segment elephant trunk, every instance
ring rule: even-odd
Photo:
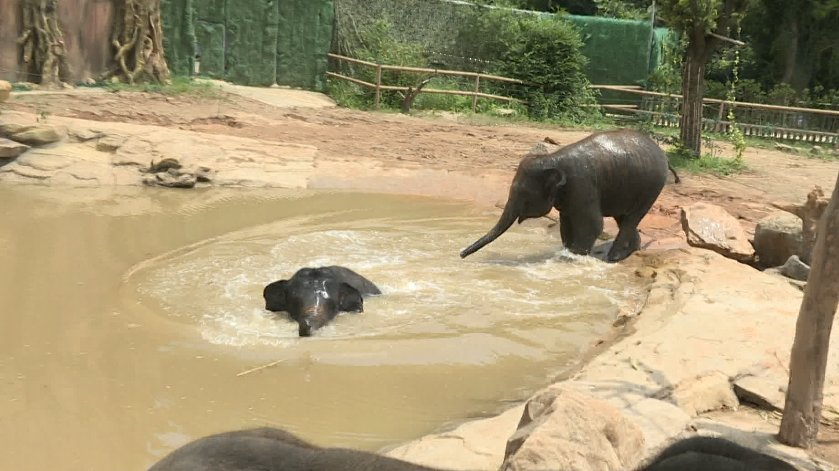
[[[460,252],[460,257],[464,258],[473,253],[476,252],[496,239],[510,228],[516,220],[517,215],[517,211],[513,209],[513,205],[508,202],[503,212],[495,226],[485,235],[465,249]]]

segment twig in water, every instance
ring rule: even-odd
[[[282,359],[260,366],[241,372],[236,375],[238,377],[242,376],[261,370],[269,368],[278,364],[284,361],[286,359]]]

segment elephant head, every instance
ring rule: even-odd
[[[484,236],[460,252],[460,257],[464,258],[492,242],[511,227],[517,220],[519,224],[524,220],[543,216],[549,213],[551,209],[555,204],[559,192],[567,180],[567,172],[558,165],[557,154],[551,155],[530,155],[523,158],[518,167],[509,191],[509,195],[502,214],[494,227]]]
[[[304,268],[297,271],[290,279],[276,281],[264,287],[265,308],[270,311],[287,311],[292,319],[298,322],[299,326],[298,332],[301,337],[311,336],[314,331],[324,326],[337,316],[338,312],[363,312],[363,299],[361,293],[355,288],[334,275],[331,270],[319,268]]]

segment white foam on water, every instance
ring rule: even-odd
[[[344,314],[317,333],[318,337],[398,336],[403,328],[411,327],[411,336],[419,333],[460,335],[465,332],[490,330],[513,319],[554,320],[561,323],[562,318],[587,312],[609,312],[635,294],[632,289],[612,283],[614,266],[586,257],[571,254],[564,249],[547,247],[543,231],[531,227],[509,232],[481,253],[462,261],[457,255],[464,241],[476,238],[475,232],[447,220],[442,231],[426,225],[414,228],[397,222],[389,227],[320,230],[316,227],[286,235],[280,225],[266,227],[264,233],[237,240],[236,234],[156,262],[143,271],[138,290],[162,305],[167,314],[196,324],[206,342],[233,346],[262,345],[287,346],[297,339],[297,325],[284,314],[265,312],[261,289],[272,281],[289,278],[298,269],[307,266],[341,265],[355,270],[378,285],[384,295],[366,298],[364,314]]]

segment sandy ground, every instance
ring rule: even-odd
[[[376,167],[388,169],[418,169],[478,175],[493,174],[509,181],[520,158],[536,143],[548,136],[564,145],[591,134],[589,129],[567,129],[554,126],[505,123],[479,117],[467,118],[449,115],[421,116],[354,111],[331,106],[328,99],[316,94],[295,94],[286,90],[227,87],[218,97],[168,96],[131,92],[81,91],[62,93],[15,93],[4,108],[43,117],[58,116],[93,121],[156,125],[174,129],[316,147],[314,165],[337,167],[358,161],[375,162]],[[647,241],[656,241],[677,245],[684,242],[679,220],[679,208],[698,201],[721,205],[739,219],[748,232],[752,232],[757,221],[773,210],[770,203],[774,201],[802,202],[815,184],[832,191],[839,165],[838,160],[826,160],[749,147],[745,155],[749,171],[729,177],[701,176],[682,173],[682,184],[667,186],[651,212],[640,227]],[[455,197],[471,194],[471,199],[490,207],[504,202],[507,187],[496,182],[491,192],[477,187],[441,189]],[[835,463],[839,462],[838,430],[824,427],[816,454]],[[724,143],[720,147],[722,155],[732,155]],[[470,184],[479,185],[481,180],[476,178]]]
[[[517,125],[448,115],[415,117],[398,114],[364,112],[332,107],[322,95],[307,93],[297,94],[281,89],[255,89],[248,87],[229,87],[228,91],[240,94],[221,93],[218,97],[167,96],[132,92],[73,92],[65,94],[17,93],[6,105],[7,109],[97,121],[160,125],[170,128],[314,146],[318,149],[318,166],[362,159],[373,159],[388,168],[416,168],[471,172],[507,171],[511,175],[521,156],[537,142],[549,136],[563,145],[588,136],[591,130],[562,128],[544,125]],[[677,223],[679,207],[700,200],[720,205],[740,219],[748,232],[752,232],[755,222],[772,210],[770,203],[774,201],[803,202],[806,195],[816,184],[831,192],[839,166],[839,161],[788,154],[769,149],[749,148],[744,156],[750,170],[734,176],[724,177],[684,174],[680,185],[668,185],[642,228],[642,233],[655,238],[681,234]],[[499,194],[494,202],[485,196],[474,198],[488,204],[503,203],[506,194]],[[723,155],[732,155],[727,144],[721,144],[719,152]],[[473,124],[479,120],[486,124]]]

